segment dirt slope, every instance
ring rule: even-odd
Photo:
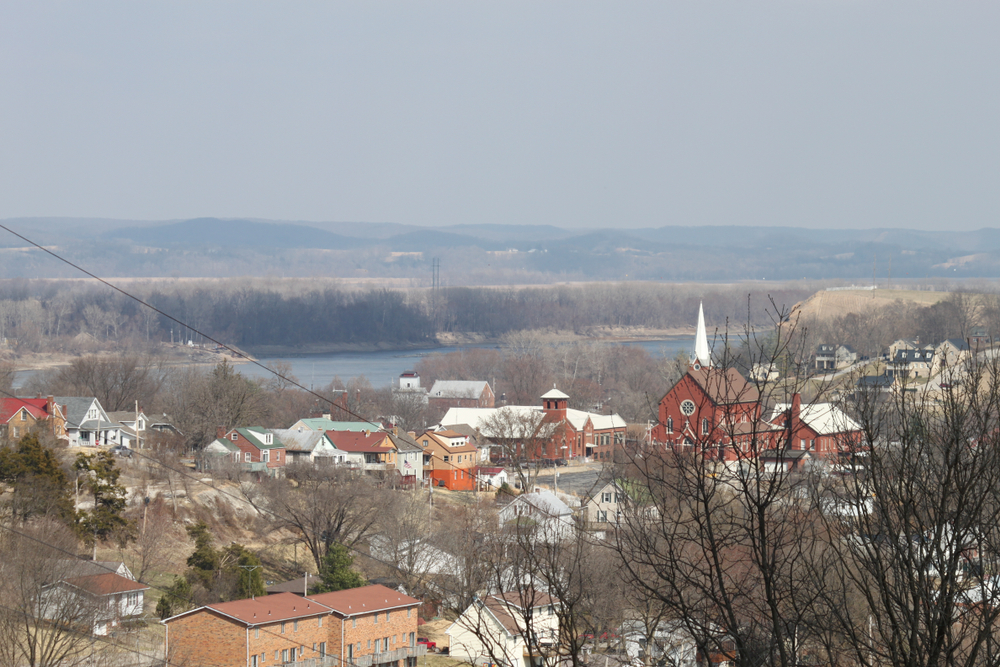
[[[794,306],[793,311],[798,312],[803,319],[833,319],[852,312],[861,313],[869,310],[881,308],[894,301],[901,300],[924,306],[929,306],[949,296],[949,292],[935,291],[889,290],[852,290],[820,291],[802,302]]]

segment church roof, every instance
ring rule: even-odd
[[[693,368],[688,371],[688,375],[695,381],[714,403],[757,403],[760,397],[757,388],[749,382],[734,368],[721,369],[717,368],[709,368],[704,366],[696,370]]]

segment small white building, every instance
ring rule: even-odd
[[[556,665],[558,661],[559,620],[556,608],[558,600],[533,590],[502,593],[473,602],[446,631],[450,639],[450,656],[478,666],[493,664],[497,667],[546,667]]]
[[[500,525],[505,526],[517,523],[534,526],[536,540],[549,543],[562,541],[572,537],[576,528],[572,509],[551,492],[537,488],[533,492],[520,495],[501,509],[498,514]]]

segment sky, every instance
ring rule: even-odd
[[[393,222],[422,225],[483,224],[548,224],[571,228],[689,225],[774,225],[814,228],[897,227],[936,230],[1000,227],[1000,2],[881,1],[493,2],[107,2],[0,3],[0,219],[27,216],[97,217],[156,220],[214,216],[284,220]]]

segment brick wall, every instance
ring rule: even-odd
[[[277,665],[292,661],[291,652],[295,651],[294,661],[320,657],[323,642],[326,642],[326,654],[335,654],[337,648],[330,645],[331,628],[335,628],[339,643],[339,619],[328,614],[293,620],[251,627],[248,632],[246,626],[206,610],[200,610],[168,623],[167,646],[168,658],[174,664],[181,664],[187,667],[245,667],[248,663],[254,665],[254,655],[258,667]]]
[[[406,609],[398,609],[342,619],[345,645],[343,654],[346,662],[349,654],[346,646],[353,646],[350,655],[354,658],[376,654],[376,641],[379,642],[380,653],[397,650],[415,645],[416,638],[418,609],[416,605]],[[373,658],[373,664],[381,664],[379,660]],[[409,643],[411,632],[413,636],[413,644]],[[388,648],[384,645],[388,638]]]
[[[167,658],[172,664],[185,665],[185,667],[242,667],[246,665],[246,632],[244,627],[206,610],[199,610],[193,613],[170,622],[167,629],[166,642]]]

